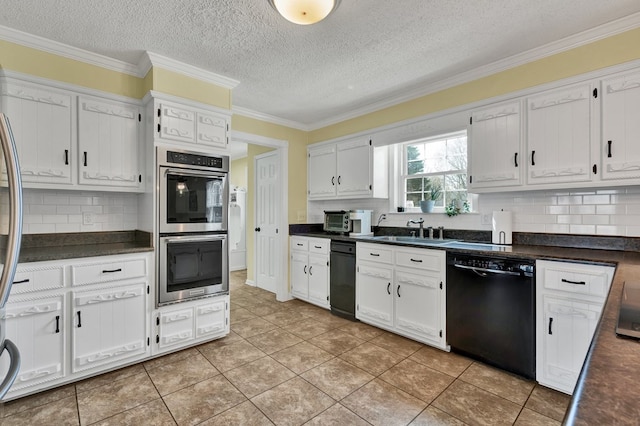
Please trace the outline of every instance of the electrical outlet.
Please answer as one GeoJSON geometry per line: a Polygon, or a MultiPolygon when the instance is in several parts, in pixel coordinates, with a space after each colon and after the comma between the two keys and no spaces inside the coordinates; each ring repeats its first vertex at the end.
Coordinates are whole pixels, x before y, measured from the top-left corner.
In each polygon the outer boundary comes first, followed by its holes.
{"type": "Polygon", "coordinates": [[[484,225],[491,225],[492,223],[492,213],[482,213],[481,216],[481,224],[484,225]]]}
{"type": "Polygon", "coordinates": [[[94,223],[94,214],[91,212],[83,212],[82,217],[83,225],[93,225],[94,223]]]}

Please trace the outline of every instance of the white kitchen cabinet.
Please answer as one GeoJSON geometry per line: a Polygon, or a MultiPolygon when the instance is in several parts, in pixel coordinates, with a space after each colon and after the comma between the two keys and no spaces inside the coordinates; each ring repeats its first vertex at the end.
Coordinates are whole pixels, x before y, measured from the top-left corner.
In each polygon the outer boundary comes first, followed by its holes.
{"type": "MultiPolygon", "coordinates": [[[[21,176],[25,187],[45,187],[50,184],[59,185],[71,185],[73,181],[73,167],[75,167],[75,143],[76,139],[75,124],[75,97],[73,93],[33,83],[24,83],[17,80],[4,79],[2,86],[2,98],[1,109],[8,117],[15,140],[21,168],[21,176]]],[[[3,174],[6,174],[3,163],[3,174]]]]}
{"type": "Polygon", "coordinates": [[[614,268],[608,266],[549,261],[536,261],[536,287],[537,309],[536,332],[537,336],[536,351],[536,380],[541,384],[568,394],[572,393],[583,365],[601,313],[612,279],[614,268]]]}
{"type": "Polygon", "coordinates": [[[595,86],[587,83],[554,90],[527,98],[527,145],[528,149],[527,170],[527,184],[542,184],[572,182],[587,182],[597,175],[597,165],[591,161],[591,124],[593,119],[592,102],[598,102],[593,96],[595,86]]]}
{"type": "Polygon", "coordinates": [[[138,188],[142,182],[142,174],[138,155],[141,138],[141,108],[137,105],[89,97],[79,96],[78,134],[80,170],[79,179],[79,184],[101,186],[138,188]]]}
{"type": "Polygon", "coordinates": [[[377,244],[357,243],[356,316],[359,320],[446,350],[445,319],[445,304],[446,300],[445,281],[445,261],[446,255],[445,251],[387,246],[377,244]]]}
{"type": "Polygon", "coordinates": [[[224,114],[205,109],[179,103],[160,99],[156,100],[157,122],[156,131],[158,140],[176,141],[201,146],[205,148],[213,148],[225,150],[228,144],[229,116],[224,114]]]}
{"type": "Polygon", "coordinates": [[[97,290],[72,292],[72,371],[76,372],[111,365],[116,365],[128,359],[134,359],[147,353],[146,289],[147,285],[146,281],[123,286],[113,287],[97,290]]]}
{"type": "Polygon", "coordinates": [[[371,198],[388,198],[388,147],[373,147],[372,140],[368,137],[358,137],[330,144],[322,144],[308,148],[308,199],[313,200],[371,198]]]}
{"type": "MultiPolygon", "coordinates": [[[[11,389],[12,392],[46,385],[50,382],[63,377],[66,373],[66,331],[64,326],[65,316],[65,299],[64,294],[54,294],[44,298],[32,299],[12,300],[6,305],[5,320],[6,338],[10,339],[20,349],[21,364],[19,373],[11,389]]],[[[0,358],[0,374],[4,377],[9,367],[9,359],[6,355],[0,358]]]]}
{"type": "Polygon", "coordinates": [[[295,297],[325,308],[330,308],[329,297],[329,262],[330,240],[325,238],[303,237],[295,236],[290,238],[290,259],[291,293],[295,297]]]}
{"type": "Polygon", "coordinates": [[[224,295],[161,307],[154,313],[155,335],[155,343],[152,348],[153,355],[167,352],[200,342],[223,336],[229,333],[229,295],[224,295]]]}
{"type": "Polygon", "coordinates": [[[521,185],[522,181],[521,171],[526,161],[521,154],[522,129],[521,122],[521,104],[519,100],[496,104],[472,112],[470,122],[470,136],[468,140],[469,174],[469,190],[515,186],[521,185]]]}
{"type": "Polygon", "coordinates": [[[602,180],[617,180],[640,179],[640,70],[609,78],[602,81],[602,147],[601,152],[603,161],[602,180]]]}

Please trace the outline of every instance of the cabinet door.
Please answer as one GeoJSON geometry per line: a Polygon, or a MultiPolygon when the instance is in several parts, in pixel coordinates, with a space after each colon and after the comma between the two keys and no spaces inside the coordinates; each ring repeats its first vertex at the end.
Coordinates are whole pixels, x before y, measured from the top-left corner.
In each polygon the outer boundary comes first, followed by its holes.
{"type": "MultiPolygon", "coordinates": [[[[11,303],[6,304],[5,323],[6,337],[16,344],[20,351],[21,363],[19,374],[11,389],[13,391],[39,385],[60,378],[64,377],[66,361],[65,356],[66,351],[64,323],[64,294],[43,299],[11,303]]],[[[4,377],[9,368],[8,356],[3,356],[0,360],[0,374],[4,377]]]]}
{"type": "Polygon", "coordinates": [[[162,139],[193,143],[196,143],[196,112],[183,106],[178,105],[167,102],[158,103],[158,115],[159,119],[158,126],[158,137],[162,139]]]}
{"type": "Polygon", "coordinates": [[[591,102],[592,88],[590,84],[583,84],[559,90],[552,91],[527,99],[527,144],[528,148],[527,183],[531,184],[588,181],[593,177],[591,158],[591,102]]]}
{"type": "Polygon", "coordinates": [[[390,268],[382,268],[365,264],[360,264],[357,269],[356,280],[356,317],[362,321],[388,328],[393,328],[393,306],[392,279],[393,270],[390,268]]]}
{"type": "Polygon", "coordinates": [[[200,306],[195,306],[195,334],[196,339],[207,338],[211,338],[223,335],[228,333],[228,319],[227,315],[228,309],[228,303],[224,300],[222,300],[200,306]]]}
{"type": "Polygon", "coordinates": [[[309,296],[308,277],[308,255],[305,253],[300,253],[292,252],[290,265],[291,271],[290,275],[291,277],[291,292],[293,296],[307,300],[309,296]]]}
{"type": "Polygon", "coordinates": [[[521,174],[520,170],[525,160],[520,154],[521,150],[521,124],[520,101],[511,102],[497,105],[473,112],[470,130],[469,151],[470,185],[471,189],[521,185],[521,174]]]}
{"type": "Polygon", "coordinates": [[[125,359],[146,354],[146,299],[145,292],[146,284],[140,283],[126,286],[86,292],[72,292],[72,324],[73,330],[72,353],[72,368],[73,372],[81,371],[101,366],[120,364],[125,359]]]}
{"type": "Polygon", "coordinates": [[[329,258],[325,255],[315,255],[309,254],[308,259],[308,297],[310,302],[325,307],[329,307],[329,258]]]}
{"type": "Polygon", "coordinates": [[[395,276],[395,326],[398,331],[410,337],[423,341],[427,340],[442,346],[444,341],[442,308],[443,304],[443,281],[439,274],[431,274],[420,271],[412,271],[401,269],[396,269],[395,276]]]}
{"type": "Polygon", "coordinates": [[[192,307],[168,311],[164,311],[159,314],[157,318],[158,332],[156,342],[160,350],[181,346],[195,338],[194,331],[194,312],[192,307]]]}
{"type": "Polygon", "coordinates": [[[79,121],[78,125],[79,133],[80,175],[79,184],[119,187],[139,187],[141,176],[138,158],[139,137],[141,118],[141,109],[134,105],[85,97],[79,97],[79,121]]]}
{"type": "Polygon", "coordinates": [[[360,138],[349,141],[345,141],[337,144],[337,195],[344,197],[370,197],[372,192],[372,153],[371,140],[368,138],[360,138]]]}
{"type": "Polygon", "coordinates": [[[197,112],[196,137],[196,142],[199,144],[205,145],[213,147],[226,149],[228,141],[227,136],[228,125],[227,118],[224,116],[211,113],[203,113],[197,112]]]}
{"type": "Polygon", "coordinates": [[[336,145],[321,146],[323,147],[311,148],[308,151],[308,199],[325,199],[335,197],[337,185],[336,164],[336,145]]]}
{"type": "Polygon", "coordinates": [[[541,329],[542,343],[537,355],[543,358],[537,370],[537,380],[541,383],[568,393],[572,393],[583,364],[600,316],[601,304],[590,303],[573,300],[543,296],[543,302],[544,316],[538,325],[541,329]]]}
{"type": "Polygon", "coordinates": [[[603,145],[602,150],[603,166],[602,179],[640,179],[640,72],[636,72],[602,81],[602,118],[602,139],[603,145]]]}
{"type": "MultiPolygon", "coordinates": [[[[66,92],[51,90],[42,86],[8,83],[3,87],[2,96],[2,110],[8,117],[15,140],[21,167],[21,175],[24,183],[39,183],[72,184],[72,179],[73,144],[74,132],[74,100],[72,95],[66,92]]],[[[3,175],[7,175],[2,164],[3,175]]]]}

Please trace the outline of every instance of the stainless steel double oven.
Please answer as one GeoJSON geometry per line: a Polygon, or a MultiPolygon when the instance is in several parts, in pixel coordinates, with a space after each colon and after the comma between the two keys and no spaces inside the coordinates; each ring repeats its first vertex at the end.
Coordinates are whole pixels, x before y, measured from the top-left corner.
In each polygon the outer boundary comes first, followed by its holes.
{"type": "Polygon", "coordinates": [[[212,155],[162,147],[158,147],[156,152],[157,168],[157,192],[159,225],[158,270],[158,293],[157,305],[160,306],[228,292],[228,256],[227,235],[229,190],[228,185],[229,160],[227,156],[212,155]]]}

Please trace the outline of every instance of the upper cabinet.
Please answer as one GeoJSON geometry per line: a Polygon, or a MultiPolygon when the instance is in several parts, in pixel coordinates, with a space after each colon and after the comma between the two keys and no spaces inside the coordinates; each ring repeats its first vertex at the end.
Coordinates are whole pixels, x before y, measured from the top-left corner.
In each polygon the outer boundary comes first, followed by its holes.
{"type": "Polygon", "coordinates": [[[111,102],[91,97],[81,96],[79,100],[79,113],[78,130],[79,150],[81,159],[79,180],[80,184],[132,187],[137,187],[142,181],[138,157],[138,142],[141,138],[142,125],[141,120],[141,108],[136,105],[130,105],[120,102],[111,102]]]}
{"type": "Polygon", "coordinates": [[[226,149],[228,144],[229,116],[225,114],[174,102],[157,99],[155,104],[157,120],[156,131],[158,140],[174,141],[200,145],[204,148],[226,149]]]}
{"type": "Polygon", "coordinates": [[[40,85],[9,82],[5,81],[2,85],[2,111],[7,115],[16,143],[20,162],[22,179],[26,186],[37,186],[37,184],[59,184],[68,185],[72,184],[72,168],[74,151],[75,121],[75,96],[69,92],[53,89],[40,85]]]}
{"type": "Polygon", "coordinates": [[[519,100],[495,105],[472,112],[470,120],[470,134],[468,146],[469,158],[469,189],[489,188],[521,185],[521,165],[524,160],[521,155],[521,104],[519,100]]]}
{"type": "Polygon", "coordinates": [[[339,142],[314,146],[308,149],[308,200],[372,198],[388,198],[388,147],[374,147],[372,141],[369,137],[358,137],[339,142]]]}
{"type": "Polygon", "coordinates": [[[614,179],[620,179],[627,180],[640,178],[640,72],[634,72],[608,79],[602,81],[602,154],[603,162],[602,178],[607,180],[614,179]]]}
{"type": "Polygon", "coordinates": [[[591,132],[592,114],[591,101],[597,94],[589,83],[542,93],[527,99],[527,145],[528,149],[527,168],[527,184],[533,184],[590,181],[598,167],[591,162],[591,132]]]}

